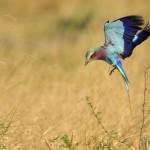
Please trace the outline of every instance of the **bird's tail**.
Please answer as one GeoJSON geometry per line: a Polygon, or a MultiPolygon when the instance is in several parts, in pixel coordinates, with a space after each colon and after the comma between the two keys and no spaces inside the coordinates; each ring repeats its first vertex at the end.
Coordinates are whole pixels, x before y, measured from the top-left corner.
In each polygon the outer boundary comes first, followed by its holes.
{"type": "Polygon", "coordinates": [[[138,45],[140,44],[147,39],[150,35],[150,26],[149,21],[147,24],[141,32],[136,35],[135,36],[133,39],[133,48],[134,48],[138,45]]]}
{"type": "Polygon", "coordinates": [[[126,88],[126,89],[128,93],[129,89],[128,85],[129,81],[122,67],[123,66],[118,65],[116,66],[118,70],[121,74],[126,88]]]}
{"type": "Polygon", "coordinates": [[[129,103],[130,107],[130,110],[132,113],[131,104],[129,93],[129,89],[128,85],[129,81],[122,67],[123,66],[118,65],[116,66],[118,70],[121,74],[126,87],[127,92],[128,96],[129,103]]]}

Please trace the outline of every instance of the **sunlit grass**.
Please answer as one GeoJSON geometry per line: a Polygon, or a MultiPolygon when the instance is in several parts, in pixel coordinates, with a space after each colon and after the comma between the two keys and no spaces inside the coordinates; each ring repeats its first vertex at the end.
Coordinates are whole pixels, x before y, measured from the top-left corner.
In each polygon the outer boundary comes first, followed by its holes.
{"type": "MultiPolygon", "coordinates": [[[[150,20],[149,15],[149,1],[142,2],[140,1],[127,1],[121,2],[117,0],[111,2],[103,1],[67,1],[34,1],[28,2],[24,0],[21,3],[16,0],[12,2],[1,2],[0,16],[0,100],[1,107],[0,116],[4,116],[4,118],[0,118],[0,127],[6,126],[10,119],[5,121],[5,117],[14,108],[18,106],[17,111],[6,134],[2,138],[0,146],[7,149],[47,149],[46,140],[52,149],[64,148],[69,149],[85,149],[98,147],[100,140],[103,147],[113,143],[108,135],[103,143],[99,138],[103,132],[99,126],[86,102],[86,95],[92,99],[92,105],[102,112],[102,118],[104,126],[110,131],[117,131],[119,136],[126,138],[130,138],[131,144],[134,143],[137,138],[142,116],[141,109],[143,100],[144,76],[145,66],[150,65],[149,54],[150,41],[148,40],[136,49],[130,59],[126,59],[123,64],[125,70],[130,82],[130,96],[131,100],[132,114],[130,112],[127,94],[120,74],[116,71],[110,76],[108,74],[108,66],[105,62],[99,61],[91,63],[85,69],[84,64],[85,53],[87,49],[101,44],[104,38],[103,31],[103,25],[108,19],[112,20],[130,14],[138,14],[143,16],[146,21],[150,20]]],[[[149,96],[147,93],[147,98],[146,109],[150,108],[149,96]]],[[[149,132],[144,133],[149,140],[149,132]]],[[[113,144],[117,148],[121,145],[113,144]]],[[[150,82],[147,79],[147,86],[150,82]]],[[[149,117],[146,123],[149,124],[149,117]]]]}

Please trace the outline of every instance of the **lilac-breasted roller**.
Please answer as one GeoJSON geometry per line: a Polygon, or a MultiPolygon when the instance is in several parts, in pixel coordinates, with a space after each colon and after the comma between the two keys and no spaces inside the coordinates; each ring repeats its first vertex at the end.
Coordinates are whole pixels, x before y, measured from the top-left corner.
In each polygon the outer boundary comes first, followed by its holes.
{"type": "Polygon", "coordinates": [[[126,75],[121,62],[119,58],[124,59],[128,57],[132,54],[133,50],[136,46],[140,44],[150,36],[150,26],[148,21],[147,25],[143,29],[141,27],[144,23],[144,21],[142,17],[141,16],[131,15],[133,16],[129,16],[118,19],[112,22],[107,21],[104,26],[105,40],[104,44],[102,46],[98,46],[94,48],[90,48],[86,53],[86,58],[85,65],[87,65],[90,61],[97,60],[101,60],[105,61],[112,66],[113,66],[113,68],[110,73],[111,74],[115,68],[116,69],[121,73],[121,74],[126,87],[127,93],[129,89],[128,86],[128,79],[126,75]],[[138,31],[142,29],[143,30],[137,34],[138,31]]]}

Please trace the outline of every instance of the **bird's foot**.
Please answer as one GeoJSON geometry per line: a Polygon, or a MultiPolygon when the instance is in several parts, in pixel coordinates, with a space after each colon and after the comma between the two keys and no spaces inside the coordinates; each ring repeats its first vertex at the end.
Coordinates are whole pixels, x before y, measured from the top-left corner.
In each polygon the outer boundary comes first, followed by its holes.
{"type": "Polygon", "coordinates": [[[116,68],[117,67],[115,67],[112,65],[111,64],[108,71],[110,76],[112,73],[113,73],[116,68]]]}

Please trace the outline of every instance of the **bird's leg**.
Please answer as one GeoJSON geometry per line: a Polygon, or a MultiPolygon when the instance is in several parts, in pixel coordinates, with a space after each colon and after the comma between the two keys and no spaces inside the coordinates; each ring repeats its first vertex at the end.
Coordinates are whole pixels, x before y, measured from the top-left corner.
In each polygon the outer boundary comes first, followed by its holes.
{"type": "Polygon", "coordinates": [[[114,67],[111,71],[110,69],[109,75],[111,75],[114,71],[116,68],[114,67]]]}
{"type": "Polygon", "coordinates": [[[113,73],[116,68],[116,66],[115,68],[113,64],[109,66],[109,70],[108,71],[110,76],[112,73],[113,73]]]}

